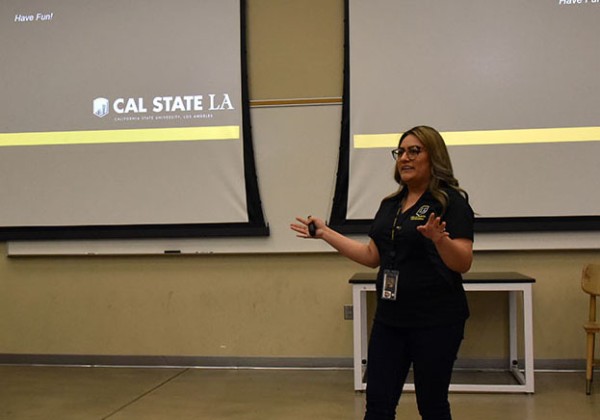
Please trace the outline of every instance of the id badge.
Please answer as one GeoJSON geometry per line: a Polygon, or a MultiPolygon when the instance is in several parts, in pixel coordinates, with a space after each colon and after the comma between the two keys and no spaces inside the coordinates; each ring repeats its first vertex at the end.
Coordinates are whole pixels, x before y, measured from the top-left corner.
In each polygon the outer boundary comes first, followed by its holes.
{"type": "Polygon", "coordinates": [[[396,297],[399,274],[399,272],[395,270],[384,270],[382,294],[381,299],[396,301],[396,297]]]}

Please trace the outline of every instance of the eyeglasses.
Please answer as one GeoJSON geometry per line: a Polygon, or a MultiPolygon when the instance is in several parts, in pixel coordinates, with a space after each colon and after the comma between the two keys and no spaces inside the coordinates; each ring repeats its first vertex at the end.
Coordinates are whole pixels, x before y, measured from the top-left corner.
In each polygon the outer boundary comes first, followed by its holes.
{"type": "Polygon", "coordinates": [[[391,151],[394,160],[396,160],[401,157],[406,153],[409,160],[415,160],[419,154],[423,151],[423,148],[419,146],[411,146],[407,148],[406,149],[402,147],[395,149],[391,151]]]}

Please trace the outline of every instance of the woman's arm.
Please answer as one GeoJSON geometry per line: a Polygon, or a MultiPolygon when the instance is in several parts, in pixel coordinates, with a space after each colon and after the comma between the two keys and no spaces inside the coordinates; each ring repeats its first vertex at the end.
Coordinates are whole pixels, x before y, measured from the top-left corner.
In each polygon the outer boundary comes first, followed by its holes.
{"type": "Polygon", "coordinates": [[[318,218],[310,217],[306,220],[297,216],[296,220],[301,223],[290,224],[290,228],[298,233],[297,237],[306,238],[318,238],[323,240],[346,257],[356,262],[372,268],[378,267],[380,263],[380,258],[378,250],[375,244],[372,240],[367,244],[351,239],[343,235],[327,226],[324,221],[318,218]],[[315,236],[310,236],[308,229],[308,223],[315,223],[316,231],[315,236]]]}
{"type": "Polygon", "coordinates": [[[448,236],[444,236],[436,242],[434,244],[442,260],[447,267],[454,271],[461,273],[466,273],[470,269],[473,259],[473,251],[472,247],[473,243],[470,239],[460,238],[452,239],[448,236]]]}

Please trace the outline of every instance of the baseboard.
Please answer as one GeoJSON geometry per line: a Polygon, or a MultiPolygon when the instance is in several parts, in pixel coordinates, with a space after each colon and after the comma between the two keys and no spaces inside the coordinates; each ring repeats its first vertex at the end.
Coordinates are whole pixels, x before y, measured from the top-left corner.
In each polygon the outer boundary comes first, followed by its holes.
{"type": "MultiPolygon", "coordinates": [[[[585,359],[534,359],[534,370],[539,371],[560,371],[585,370],[586,363],[585,359]]],[[[508,360],[504,359],[458,359],[455,364],[455,369],[476,370],[509,370],[508,360]]],[[[523,360],[519,360],[519,366],[523,366],[523,360]]]]}
{"type": "Polygon", "coordinates": [[[130,356],[108,355],[60,355],[38,354],[0,354],[0,365],[54,365],[95,366],[166,367],[195,367],[218,368],[269,368],[340,369],[344,368],[349,369],[353,366],[351,358],[312,358],[290,357],[206,357],[184,356],[130,356]]]}
{"type": "MultiPolygon", "coordinates": [[[[249,357],[191,356],[139,356],[117,355],[89,355],[23,354],[0,354],[0,365],[45,365],[68,366],[108,366],[131,367],[176,367],[249,369],[253,368],[306,369],[350,369],[354,366],[352,358],[338,357],[249,357]]],[[[535,359],[535,371],[549,370],[554,371],[585,370],[585,359],[535,359]]],[[[474,370],[508,370],[507,361],[503,359],[458,359],[455,365],[455,369],[474,370]]]]}

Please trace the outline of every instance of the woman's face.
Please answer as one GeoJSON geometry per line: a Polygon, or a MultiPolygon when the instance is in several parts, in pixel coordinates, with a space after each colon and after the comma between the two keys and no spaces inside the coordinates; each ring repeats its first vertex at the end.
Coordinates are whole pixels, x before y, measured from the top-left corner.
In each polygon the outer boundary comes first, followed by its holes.
{"type": "Polygon", "coordinates": [[[397,164],[397,168],[401,178],[402,182],[410,188],[420,188],[428,186],[431,176],[431,166],[428,152],[418,138],[409,133],[400,144],[399,148],[402,153],[398,155],[397,164]]]}

